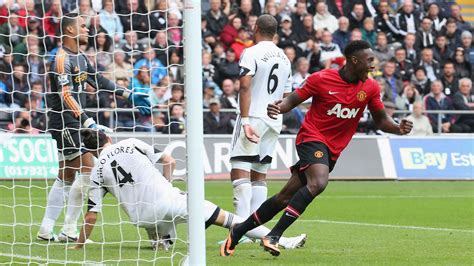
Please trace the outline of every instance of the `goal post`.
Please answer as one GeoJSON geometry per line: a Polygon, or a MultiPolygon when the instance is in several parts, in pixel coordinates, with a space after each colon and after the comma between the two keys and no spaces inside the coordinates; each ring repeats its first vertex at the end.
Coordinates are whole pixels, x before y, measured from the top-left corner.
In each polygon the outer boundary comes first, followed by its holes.
{"type": "Polygon", "coordinates": [[[187,179],[188,201],[188,236],[189,244],[188,248],[190,265],[205,265],[206,261],[205,244],[205,229],[203,212],[204,200],[204,171],[201,159],[203,151],[203,116],[202,93],[202,75],[201,71],[196,71],[196,66],[202,65],[201,48],[201,2],[196,0],[185,0],[184,5],[184,54],[185,76],[185,91],[187,101],[186,110],[188,110],[186,119],[187,127],[186,148],[187,146],[187,164],[188,172],[187,179]]]}

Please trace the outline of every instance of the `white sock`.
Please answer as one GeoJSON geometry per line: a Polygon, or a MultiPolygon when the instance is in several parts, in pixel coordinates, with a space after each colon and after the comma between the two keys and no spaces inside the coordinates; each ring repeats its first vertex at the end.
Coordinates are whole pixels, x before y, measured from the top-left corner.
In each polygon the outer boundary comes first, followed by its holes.
{"type": "Polygon", "coordinates": [[[252,187],[252,194],[250,212],[251,213],[255,212],[267,198],[268,190],[267,185],[265,181],[255,181],[251,183],[252,187]]]}
{"type": "Polygon", "coordinates": [[[84,201],[87,195],[88,190],[90,186],[90,174],[78,174],[74,182],[71,187],[69,195],[64,224],[62,231],[71,236],[75,235],[77,232],[77,221],[81,214],[84,201]]]}
{"type": "Polygon", "coordinates": [[[65,182],[59,179],[56,179],[52,186],[50,191],[48,195],[46,208],[44,216],[39,230],[40,234],[49,234],[53,232],[54,225],[62,210],[64,206],[65,200],[65,196],[69,190],[70,184],[69,182],[65,182]]]}
{"type": "Polygon", "coordinates": [[[248,217],[250,214],[250,204],[252,196],[252,189],[250,181],[248,178],[242,178],[233,181],[233,190],[234,202],[235,212],[238,216],[243,217],[248,217]]]}

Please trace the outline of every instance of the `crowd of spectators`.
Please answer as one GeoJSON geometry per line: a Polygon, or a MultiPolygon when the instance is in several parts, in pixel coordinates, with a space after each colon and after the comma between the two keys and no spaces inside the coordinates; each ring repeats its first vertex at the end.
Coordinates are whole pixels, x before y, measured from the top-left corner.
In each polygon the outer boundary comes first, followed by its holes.
{"type": "MultiPolygon", "coordinates": [[[[424,110],[474,110],[474,99],[472,86],[474,54],[473,31],[470,23],[466,22],[461,15],[461,6],[451,1],[395,0],[328,0],[324,1],[286,0],[204,0],[202,4],[202,56],[204,132],[211,134],[230,134],[235,123],[239,85],[239,72],[238,61],[243,50],[253,45],[253,31],[259,14],[272,14],[279,23],[278,34],[273,41],[284,51],[292,63],[292,83],[295,90],[312,72],[344,65],[343,50],[350,40],[366,40],[371,44],[376,56],[376,69],[371,75],[379,83],[382,99],[390,114],[398,110],[407,111],[393,116],[397,119],[412,112],[409,118],[415,121],[414,134],[426,135],[436,131],[461,133],[474,132],[474,114],[424,114],[424,110]]],[[[45,132],[47,128],[46,110],[48,105],[45,95],[49,93],[48,75],[50,63],[61,43],[60,20],[65,13],[76,12],[83,16],[89,29],[89,45],[80,47],[98,71],[121,86],[149,94],[154,109],[152,117],[142,117],[125,101],[114,98],[112,94],[96,90],[88,85],[82,92],[88,94],[87,102],[79,104],[89,111],[99,123],[122,131],[133,130],[179,134],[185,132],[184,68],[183,63],[183,0],[158,0],[154,1],[136,0],[117,1],[109,0],[69,0],[21,1],[9,0],[0,2],[0,127],[15,132],[45,132]]],[[[284,116],[284,133],[294,134],[299,129],[310,101],[284,116]]],[[[367,113],[361,120],[359,132],[379,134],[367,113]]]]}

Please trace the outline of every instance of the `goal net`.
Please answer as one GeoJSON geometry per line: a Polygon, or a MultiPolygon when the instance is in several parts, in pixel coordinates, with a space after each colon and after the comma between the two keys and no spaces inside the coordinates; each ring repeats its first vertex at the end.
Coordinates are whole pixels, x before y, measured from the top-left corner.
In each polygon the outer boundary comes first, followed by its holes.
{"type": "MultiPolygon", "coordinates": [[[[61,49],[64,30],[60,26],[61,20],[67,13],[77,13],[84,19],[88,32],[88,42],[78,46],[97,72],[118,85],[136,92],[148,94],[152,107],[152,116],[143,115],[126,100],[102,88],[97,89],[88,84],[71,92],[81,109],[98,124],[111,128],[114,132],[109,134],[115,142],[131,137],[139,139],[162,151],[170,152],[177,162],[173,183],[184,190],[185,184],[175,179],[184,179],[186,171],[184,144],[186,140],[183,49],[183,1],[105,0],[74,0],[70,1],[48,0],[44,1],[20,0],[16,1],[2,1],[0,8],[0,211],[0,263],[11,264],[49,263],[56,264],[80,263],[85,264],[143,264],[178,265],[186,258],[189,244],[186,225],[172,226],[177,233],[168,251],[161,247],[157,252],[151,249],[149,238],[145,230],[134,226],[115,198],[109,195],[105,196],[102,210],[90,239],[93,243],[78,251],[65,249],[72,244],[37,240],[37,236],[45,212],[48,196],[60,170],[57,143],[51,136],[51,108],[50,96],[62,93],[52,90],[50,74],[58,72],[52,66],[57,54],[61,49]]],[[[64,206],[55,224],[53,232],[57,235],[62,229],[68,198],[64,193],[64,206]]],[[[76,230],[80,230],[87,205],[85,199],[76,230]]],[[[88,79],[80,73],[72,79],[88,79]]],[[[164,166],[157,164],[158,170],[164,166]]]]}

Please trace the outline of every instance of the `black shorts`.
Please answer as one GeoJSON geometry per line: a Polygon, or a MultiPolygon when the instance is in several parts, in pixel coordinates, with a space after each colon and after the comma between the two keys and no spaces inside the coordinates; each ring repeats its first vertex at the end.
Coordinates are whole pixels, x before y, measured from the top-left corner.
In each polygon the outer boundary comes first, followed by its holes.
{"type": "Polygon", "coordinates": [[[82,141],[80,131],[81,126],[78,120],[68,116],[69,115],[63,115],[56,113],[48,113],[49,123],[48,127],[48,131],[56,142],[58,151],[59,161],[68,160],[72,160],[83,154],[85,150],[81,149],[82,141]]]}
{"type": "Polygon", "coordinates": [[[313,164],[323,164],[329,166],[329,172],[332,171],[337,161],[331,159],[331,153],[328,147],[324,144],[320,142],[305,142],[295,146],[299,157],[300,158],[298,162],[290,168],[291,172],[297,171],[303,174],[305,169],[309,166],[313,164]]]}

